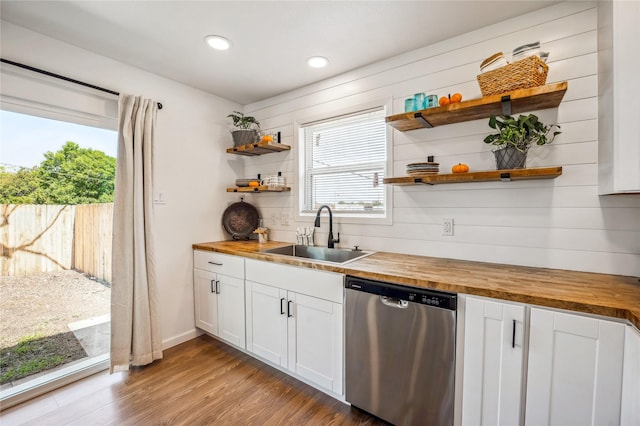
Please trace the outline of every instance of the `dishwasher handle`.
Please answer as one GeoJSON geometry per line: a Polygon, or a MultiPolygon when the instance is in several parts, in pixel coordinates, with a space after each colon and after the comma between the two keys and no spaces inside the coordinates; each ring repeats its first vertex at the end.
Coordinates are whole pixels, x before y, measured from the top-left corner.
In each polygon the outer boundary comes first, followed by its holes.
{"type": "Polygon", "coordinates": [[[401,299],[384,296],[380,296],[380,301],[385,305],[394,308],[403,309],[407,309],[409,305],[409,302],[401,299]]]}

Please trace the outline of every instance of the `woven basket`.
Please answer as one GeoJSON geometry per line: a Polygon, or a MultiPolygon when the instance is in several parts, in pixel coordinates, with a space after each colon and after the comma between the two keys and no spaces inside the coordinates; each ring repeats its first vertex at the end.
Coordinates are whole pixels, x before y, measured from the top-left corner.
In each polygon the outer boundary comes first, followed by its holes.
{"type": "Polygon", "coordinates": [[[538,56],[534,55],[492,71],[486,72],[476,76],[483,96],[487,96],[499,94],[515,90],[541,86],[545,84],[548,72],[548,67],[538,56]]]}

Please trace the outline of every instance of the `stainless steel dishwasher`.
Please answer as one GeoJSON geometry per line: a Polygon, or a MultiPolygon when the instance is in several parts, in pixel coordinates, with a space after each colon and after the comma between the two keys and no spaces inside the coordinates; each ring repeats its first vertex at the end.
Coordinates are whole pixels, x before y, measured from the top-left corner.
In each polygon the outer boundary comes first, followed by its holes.
{"type": "Polygon", "coordinates": [[[396,425],[452,425],[454,417],[454,386],[456,319],[457,294],[406,287],[395,284],[347,276],[345,309],[346,325],[345,335],[346,351],[346,400],[357,407],[396,425]]]}

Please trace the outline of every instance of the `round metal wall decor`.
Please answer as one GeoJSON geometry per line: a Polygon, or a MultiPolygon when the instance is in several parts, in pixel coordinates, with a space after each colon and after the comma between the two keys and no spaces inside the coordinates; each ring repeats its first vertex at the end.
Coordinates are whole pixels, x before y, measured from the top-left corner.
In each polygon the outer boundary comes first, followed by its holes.
{"type": "Polygon", "coordinates": [[[251,204],[244,202],[241,198],[241,201],[232,204],[223,212],[222,223],[225,230],[235,240],[239,240],[248,239],[248,238],[258,226],[259,220],[259,215],[256,207],[251,204]]]}

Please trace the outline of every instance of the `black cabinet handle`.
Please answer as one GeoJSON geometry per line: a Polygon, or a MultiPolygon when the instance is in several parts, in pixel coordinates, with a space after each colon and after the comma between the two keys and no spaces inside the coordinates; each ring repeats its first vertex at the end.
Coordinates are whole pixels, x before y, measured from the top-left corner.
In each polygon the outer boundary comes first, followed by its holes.
{"type": "Polygon", "coordinates": [[[515,343],[516,325],[516,320],[514,319],[513,318],[512,336],[512,348],[515,348],[515,343]]]}
{"type": "Polygon", "coordinates": [[[214,281],[216,280],[212,280],[211,279],[210,284],[211,293],[215,293],[214,286],[214,281]]]}
{"type": "Polygon", "coordinates": [[[216,280],[216,284],[215,286],[216,292],[215,290],[216,294],[220,294],[220,290],[219,287],[220,281],[218,280],[216,280]]]}
{"type": "Polygon", "coordinates": [[[285,314],[284,310],[283,303],[286,299],[285,298],[281,298],[280,301],[280,314],[283,315],[285,314]]]}
{"type": "Polygon", "coordinates": [[[224,264],[215,262],[211,261],[208,261],[209,264],[218,266],[222,266],[224,264]]]}
{"type": "Polygon", "coordinates": [[[293,303],[292,301],[288,301],[287,304],[287,317],[293,317],[291,304],[293,303]]]}

